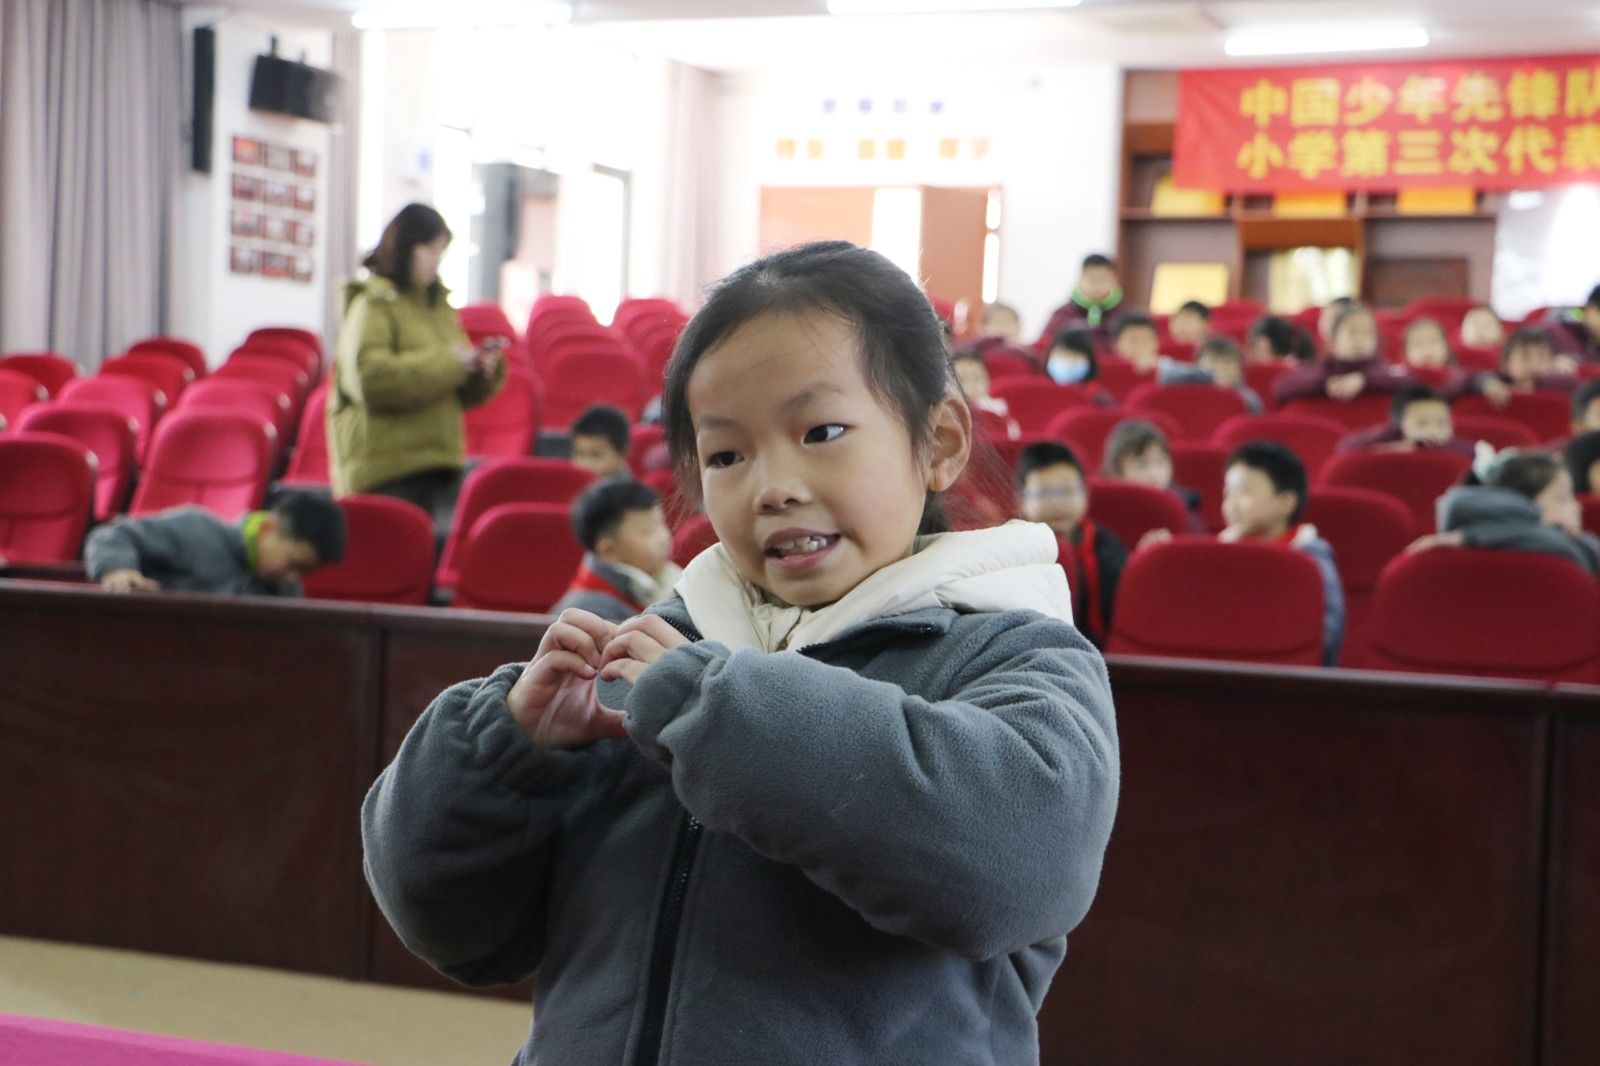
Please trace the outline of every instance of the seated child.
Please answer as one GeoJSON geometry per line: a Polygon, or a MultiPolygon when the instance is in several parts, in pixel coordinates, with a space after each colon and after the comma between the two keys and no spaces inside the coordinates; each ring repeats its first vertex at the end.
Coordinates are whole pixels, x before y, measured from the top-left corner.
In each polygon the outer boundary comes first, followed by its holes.
{"type": "Polygon", "coordinates": [[[1094,403],[1105,406],[1116,406],[1116,398],[1099,383],[1099,359],[1093,335],[1086,330],[1070,327],[1060,332],[1049,349],[1045,366],[1047,375],[1057,384],[1079,386],[1090,395],[1094,403]]]}
{"type": "MultiPolygon", "coordinates": [[[[1191,532],[1205,532],[1204,524],[1198,514],[1202,496],[1194,490],[1174,485],[1170,442],[1163,431],[1151,422],[1137,418],[1125,420],[1116,425],[1106,439],[1102,463],[1102,475],[1110,479],[1126,481],[1172,492],[1183,500],[1190,513],[1191,532]]],[[[1152,535],[1167,532],[1163,530],[1155,530],[1141,539],[1140,547],[1161,538],[1152,535]]]]}
{"type": "Polygon", "coordinates": [[[1577,308],[1557,308],[1549,311],[1544,320],[1551,331],[1553,343],[1562,355],[1583,362],[1600,361],[1600,285],[1596,285],[1589,293],[1583,305],[1577,308]]]}
{"type": "Polygon", "coordinates": [[[1010,417],[1009,406],[1003,398],[995,397],[990,394],[990,376],[982,355],[973,348],[960,349],[951,356],[951,363],[954,374],[970,407],[976,412],[987,412],[1004,428],[1005,434],[1009,439],[1018,439],[1021,431],[1017,422],[1010,417]]]}
{"type": "Polygon", "coordinates": [[[1331,349],[1333,345],[1334,331],[1334,323],[1344,310],[1357,306],[1357,300],[1349,296],[1335,297],[1323,306],[1317,321],[1317,340],[1322,348],[1331,349]]]}
{"type": "Polygon", "coordinates": [[[1113,260],[1103,254],[1091,254],[1082,261],[1080,274],[1068,301],[1052,313],[1038,341],[1039,349],[1049,343],[1064,329],[1070,326],[1089,329],[1099,342],[1105,338],[1114,322],[1123,299],[1117,268],[1113,260]]]}
{"type": "Polygon", "coordinates": [[[1420,383],[1404,387],[1394,395],[1390,407],[1390,419],[1388,425],[1356,431],[1343,438],[1338,445],[1338,451],[1370,450],[1402,450],[1439,449],[1469,456],[1475,454],[1472,442],[1455,436],[1450,406],[1444,395],[1436,390],[1420,383]]]}
{"type": "Polygon", "coordinates": [[[231,524],[201,507],[177,507],[148,517],[121,517],[94,530],[84,547],[88,575],[111,592],[168,590],[190,592],[290,596],[300,596],[300,579],[322,566],[340,562],[344,556],[346,532],[343,510],[330,498],[314,492],[282,492],[269,511],[256,511],[231,524]]]}
{"type": "Polygon", "coordinates": [[[1590,380],[1582,383],[1574,392],[1572,407],[1572,432],[1574,436],[1600,429],[1600,380],[1590,380]]]}
{"type": "Polygon", "coordinates": [[[1470,309],[1462,319],[1460,330],[1460,340],[1462,344],[1472,347],[1497,349],[1504,341],[1504,326],[1498,315],[1487,305],[1479,305],[1470,309]]]}
{"type": "Polygon", "coordinates": [[[1263,409],[1262,401],[1255,391],[1243,381],[1243,351],[1231,337],[1215,335],[1204,338],[1197,348],[1195,364],[1164,358],[1160,362],[1156,380],[1163,384],[1199,384],[1231,389],[1239,395],[1251,413],[1260,414],[1263,409]]]}
{"type": "Polygon", "coordinates": [[[1168,332],[1173,340],[1180,343],[1198,346],[1208,336],[1209,328],[1210,310],[1202,301],[1190,300],[1181,305],[1168,319],[1168,332]]]}
{"type": "Polygon", "coordinates": [[[1313,365],[1281,376],[1274,385],[1279,403],[1297,399],[1325,396],[1334,400],[1348,402],[1365,393],[1392,393],[1412,380],[1404,369],[1387,364],[1379,358],[1379,333],[1376,319],[1366,307],[1351,303],[1333,315],[1329,328],[1331,332],[1330,354],[1313,365]]]}
{"type": "Polygon", "coordinates": [[[1282,317],[1267,315],[1255,320],[1247,336],[1246,357],[1250,363],[1304,363],[1313,361],[1316,353],[1315,343],[1307,331],[1282,317]]]}
{"type": "Polygon", "coordinates": [[[1099,527],[1087,516],[1089,495],[1084,472],[1077,456],[1068,446],[1049,440],[1028,445],[1020,454],[1016,474],[1023,518],[1048,525],[1064,544],[1062,562],[1067,569],[1074,594],[1074,623],[1096,647],[1103,648],[1110,630],[1117,585],[1128,554],[1120,539],[1108,529],[1099,527]]]}
{"type": "Polygon", "coordinates": [[[1445,329],[1437,320],[1424,317],[1413,320],[1407,327],[1403,336],[1403,362],[1414,380],[1440,390],[1448,400],[1453,400],[1469,389],[1471,382],[1470,375],[1461,370],[1449,345],[1445,329]]]}
{"type": "Polygon", "coordinates": [[[1142,313],[1131,312],[1120,317],[1113,332],[1113,349],[1116,355],[1128,361],[1138,373],[1145,375],[1155,375],[1162,360],[1160,349],[1160,336],[1154,320],[1142,313]]]}
{"type": "Polygon", "coordinates": [[[1600,491],[1600,430],[1590,430],[1573,437],[1563,448],[1562,457],[1571,479],[1575,494],[1593,495],[1600,491]]]}
{"type": "Polygon", "coordinates": [[[1012,307],[1003,303],[985,304],[980,316],[978,333],[981,340],[993,340],[1005,346],[1016,347],[1021,344],[1021,326],[1019,313],[1012,307]]]}
{"type": "Polygon", "coordinates": [[[1475,383],[1476,390],[1497,407],[1505,407],[1513,394],[1543,391],[1570,393],[1574,391],[1578,379],[1570,372],[1571,367],[1558,359],[1550,332],[1540,327],[1523,326],[1512,332],[1502,347],[1500,370],[1479,375],[1475,383]]]}
{"type": "Polygon", "coordinates": [[[1271,540],[1310,555],[1321,571],[1324,595],[1323,630],[1323,663],[1328,666],[1336,665],[1345,627],[1345,606],[1342,586],[1330,545],[1318,535],[1314,526],[1300,523],[1308,491],[1307,473],[1299,458],[1283,444],[1272,441],[1252,441],[1240,446],[1231,457],[1225,473],[1223,511],[1227,526],[1218,536],[1222,541],[1271,540]]]}
{"type": "Polygon", "coordinates": [[[630,476],[628,458],[630,447],[631,429],[628,417],[621,409],[607,405],[595,405],[583,410],[570,426],[571,458],[573,462],[590,470],[600,479],[630,476]]]}
{"type": "Polygon", "coordinates": [[[1546,452],[1509,449],[1496,453],[1492,446],[1482,445],[1464,486],[1451,489],[1438,501],[1438,532],[1418,539],[1407,551],[1463,546],[1554,554],[1576,563],[1592,576],[1600,571],[1600,541],[1582,529],[1580,506],[1574,495],[1572,476],[1559,459],[1546,452]]]}
{"type": "Polygon", "coordinates": [[[671,561],[672,535],[665,522],[658,494],[646,485],[621,477],[592,483],[574,502],[570,516],[575,534],[587,551],[578,572],[564,596],[551,609],[550,614],[559,616],[566,608],[582,609],[610,621],[621,622],[636,615],[670,594],[682,571],[671,561]]]}

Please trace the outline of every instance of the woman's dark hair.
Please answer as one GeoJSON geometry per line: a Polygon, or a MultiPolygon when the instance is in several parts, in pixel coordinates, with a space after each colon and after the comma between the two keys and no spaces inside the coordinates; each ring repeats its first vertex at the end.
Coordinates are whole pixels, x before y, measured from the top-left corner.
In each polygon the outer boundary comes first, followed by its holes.
{"type": "Polygon", "coordinates": [[[1265,339],[1274,354],[1279,357],[1291,357],[1300,362],[1311,361],[1315,356],[1315,344],[1308,332],[1280,316],[1263,316],[1254,322],[1249,331],[1248,338],[1252,344],[1259,339],[1265,339]]]}
{"type": "Polygon", "coordinates": [[[1563,450],[1563,458],[1573,482],[1574,491],[1578,493],[1594,493],[1600,486],[1591,482],[1589,473],[1594,463],[1600,462],[1600,431],[1590,431],[1573,438],[1563,450]]]}
{"type": "MultiPolygon", "coordinates": [[[[875,395],[899,415],[918,454],[928,445],[933,409],[954,390],[953,377],[940,322],[927,297],[905,272],[880,254],[843,241],[823,241],[782,250],[739,268],[710,289],[705,303],[684,329],[665,371],[662,394],[662,424],[683,495],[692,502],[700,499],[696,434],[687,399],[689,381],[701,357],[748,322],[765,315],[828,314],[847,322],[856,334],[864,377],[875,395]]],[[[941,494],[929,492],[918,533],[946,532],[952,528],[941,494]]],[[[987,477],[1010,482],[997,458],[989,454],[987,477]]],[[[980,449],[974,437],[974,463],[980,449]]]]}
{"type": "Polygon", "coordinates": [[[1120,479],[1122,463],[1128,458],[1141,455],[1152,445],[1158,446],[1170,456],[1171,444],[1165,433],[1153,423],[1143,419],[1131,418],[1118,423],[1107,437],[1103,450],[1102,471],[1105,476],[1120,479]]]}
{"type": "MultiPolygon", "coordinates": [[[[432,207],[419,203],[411,203],[402,208],[386,226],[377,246],[362,262],[373,274],[387,278],[403,291],[412,285],[411,271],[412,253],[416,246],[430,243],[442,235],[449,239],[451,232],[442,215],[432,207]]],[[[441,288],[436,280],[429,291],[430,300],[436,298],[441,288]]]]}
{"type": "Polygon", "coordinates": [[[1082,328],[1068,327],[1059,331],[1051,343],[1050,353],[1061,348],[1085,358],[1087,362],[1087,370],[1082,382],[1095,381],[1099,376],[1097,345],[1092,333],[1082,328]]]}
{"type": "Polygon", "coordinates": [[[1510,490],[1532,500],[1547,488],[1564,468],[1563,462],[1548,452],[1532,450],[1522,451],[1507,449],[1486,462],[1475,462],[1461,483],[1468,485],[1479,485],[1510,490]]]}

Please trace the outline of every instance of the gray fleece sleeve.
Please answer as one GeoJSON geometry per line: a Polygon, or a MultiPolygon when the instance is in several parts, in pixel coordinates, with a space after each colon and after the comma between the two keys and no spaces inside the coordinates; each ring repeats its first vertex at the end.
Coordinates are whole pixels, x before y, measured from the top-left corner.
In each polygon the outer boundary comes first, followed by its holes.
{"type": "Polygon", "coordinates": [[[645,672],[627,699],[632,739],[645,753],[670,766],[675,790],[689,811],[709,828],[736,836],[766,858],[796,866],[875,927],[975,959],[995,958],[1068,933],[1084,917],[1096,887],[1117,801],[1119,765],[1111,696],[1103,661],[1077,632],[1055,621],[1020,616],[978,647],[950,650],[968,661],[948,699],[928,701],[895,686],[793,653],[764,654],[706,642],[674,648],[645,672]]]}
{"type": "Polygon", "coordinates": [[[127,569],[143,572],[147,568],[173,568],[183,553],[182,529],[192,524],[192,518],[182,511],[142,518],[122,518],[93,530],[85,545],[85,563],[89,578],[98,581],[111,572],[127,569]]]}
{"type": "Polygon", "coordinates": [[[515,982],[531,974],[542,957],[549,877],[563,816],[597,775],[604,758],[600,745],[571,751],[543,749],[530,740],[512,718],[505,699],[524,664],[502,666],[490,678],[460,683],[441,694],[412,728],[395,759],[369,791],[361,812],[365,875],[381,910],[407,947],[449,977],[473,985],[515,982]]]}
{"type": "Polygon", "coordinates": [[[1572,560],[1593,576],[1600,559],[1593,541],[1580,543],[1574,538],[1553,527],[1513,521],[1479,521],[1461,527],[1465,545],[1480,548],[1525,551],[1557,555],[1572,560]]]}

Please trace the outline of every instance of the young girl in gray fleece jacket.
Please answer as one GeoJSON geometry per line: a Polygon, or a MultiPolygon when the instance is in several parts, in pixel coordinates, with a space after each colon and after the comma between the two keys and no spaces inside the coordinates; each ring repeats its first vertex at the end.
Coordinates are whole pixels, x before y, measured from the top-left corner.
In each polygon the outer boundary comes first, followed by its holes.
{"type": "Polygon", "coordinates": [[[1118,746],[1104,662],[1070,624],[1070,596],[1049,529],[1029,523],[950,533],[939,498],[963,472],[972,442],[972,418],[950,374],[937,318],[910,278],[879,255],[836,241],[778,252],[727,277],[685,331],[665,377],[666,436],[686,491],[703,503],[720,540],[688,566],[674,598],[620,625],[571,609],[549,626],[532,660],[450,688],[423,714],[362,809],[366,872],[380,907],[411,950],[467,984],[511,982],[536,973],[535,1022],[517,1064],[915,1064],[1011,1066],[1038,1062],[1037,1011],[1096,887],[1118,795],[1118,746]]]}

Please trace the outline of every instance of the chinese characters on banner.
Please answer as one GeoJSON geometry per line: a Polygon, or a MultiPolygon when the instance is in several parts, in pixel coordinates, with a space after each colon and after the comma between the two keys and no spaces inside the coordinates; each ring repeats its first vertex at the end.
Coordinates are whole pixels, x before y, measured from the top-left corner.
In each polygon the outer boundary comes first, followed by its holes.
{"type": "Polygon", "coordinates": [[[1328,189],[1387,191],[1408,187],[1464,186],[1485,189],[1526,188],[1600,180],[1600,55],[1433,62],[1181,72],[1173,174],[1178,186],[1252,192],[1328,189]]]}

